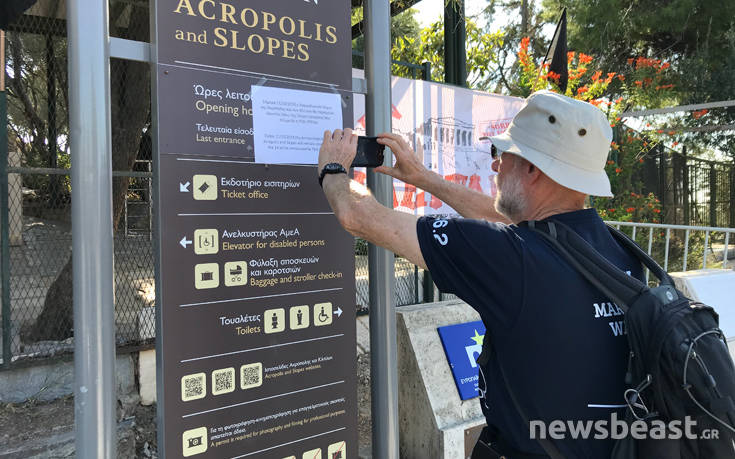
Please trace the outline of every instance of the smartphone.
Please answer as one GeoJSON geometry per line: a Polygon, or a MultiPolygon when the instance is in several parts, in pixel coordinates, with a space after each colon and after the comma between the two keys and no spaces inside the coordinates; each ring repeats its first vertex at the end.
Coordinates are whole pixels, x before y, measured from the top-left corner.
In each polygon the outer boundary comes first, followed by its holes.
{"type": "Polygon", "coordinates": [[[356,155],[352,163],[351,167],[377,167],[382,165],[384,160],[384,154],[385,146],[377,142],[377,137],[358,136],[357,149],[356,155]]]}

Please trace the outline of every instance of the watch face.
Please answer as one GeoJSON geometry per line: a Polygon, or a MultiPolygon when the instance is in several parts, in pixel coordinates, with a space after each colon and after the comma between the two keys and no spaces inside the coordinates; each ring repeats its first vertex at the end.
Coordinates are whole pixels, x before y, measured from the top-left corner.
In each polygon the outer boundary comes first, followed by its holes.
{"type": "Polygon", "coordinates": [[[337,164],[331,163],[327,165],[326,166],[327,170],[332,171],[337,171],[341,170],[341,166],[337,164]]]}

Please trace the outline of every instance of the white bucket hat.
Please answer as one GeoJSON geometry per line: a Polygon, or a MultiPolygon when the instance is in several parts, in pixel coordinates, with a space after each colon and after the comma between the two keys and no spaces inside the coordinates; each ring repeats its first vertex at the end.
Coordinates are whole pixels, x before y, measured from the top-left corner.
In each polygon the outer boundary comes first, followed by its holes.
{"type": "Polygon", "coordinates": [[[612,130],[607,119],[601,110],[591,104],[564,96],[544,89],[531,94],[504,133],[489,139],[499,151],[511,153],[524,158],[533,164],[558,184],[586,194],[598,196],[612,196],[609,179],[604,169],[607,159],[612,137],[612,130]]]}

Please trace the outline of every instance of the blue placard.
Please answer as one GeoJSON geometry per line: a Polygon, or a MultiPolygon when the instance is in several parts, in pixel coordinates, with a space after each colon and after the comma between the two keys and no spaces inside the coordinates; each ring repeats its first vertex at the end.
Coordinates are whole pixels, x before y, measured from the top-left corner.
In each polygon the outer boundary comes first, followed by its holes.
{"type": "Polygon", "coordinates": [[[478,365],[476,361],[482,350],[482,345],[485,332],[485,328],[481,320],[460,324],[438,327],[438,330],[448,362],[451,368],[461,400],[470,399],[479,396],[478,385],[478,365]]]}

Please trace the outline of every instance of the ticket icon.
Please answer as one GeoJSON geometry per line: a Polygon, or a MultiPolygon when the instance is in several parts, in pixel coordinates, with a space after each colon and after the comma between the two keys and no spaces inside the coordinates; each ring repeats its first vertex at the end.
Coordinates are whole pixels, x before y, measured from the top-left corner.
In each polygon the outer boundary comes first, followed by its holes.
{"type": "Polygon", "coordinates": [[[217,200],[217,177],[214,175],[194,175],[192,181],[193,182],[192,186],[193,198],[196,200],[217,200]]]}

